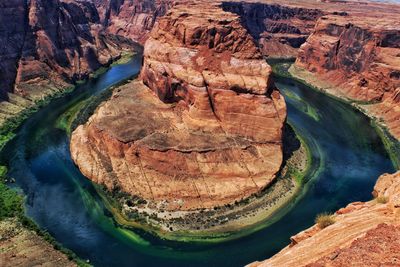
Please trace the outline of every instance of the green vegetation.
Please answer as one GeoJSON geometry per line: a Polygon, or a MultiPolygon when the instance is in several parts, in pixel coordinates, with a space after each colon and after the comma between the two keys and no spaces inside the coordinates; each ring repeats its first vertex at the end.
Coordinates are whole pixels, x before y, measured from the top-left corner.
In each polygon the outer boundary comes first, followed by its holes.
{"type": "Polygon", "coordinates": [[[6,218],[13,217],[20,215],[23,211],[23,199],[21,195],[20,195],[14,190],[8,187],[3,183],[1,181],[0,186],[0,220],[2,220],[6,218]]]}
{"type": "Polygon", "coordinates": [[[304,150],[306,157],[306,165],[303,170],[300,170],[297,166],[292,163],[287,165],[288,169],[287,173],[286,175],[292,177],[290,178],[294,179],[300,189],[301,185],[302,185],[306,182],[305,178],[311,169],[312,161],[312,154],[310,148],[307,143],[303,138],[301,135],[292,124],[288,123],[288,125],[294,132],[295,136],[298,140],[299,141],[301,146],[304,150]]]}
{"type": "Polygon", "coordinates": [[[24,109],[24,110],[20,112],[0,125],[0,152],[2,151],[5,145],[15,137],[15,132],[20,125],[30,116],[36,112],[41,108],[49,104],[51,100],[64,96],[72,92],[74,88],[72,85],[64,90],[53,90],[56,92],[46,96],[39,100],[35,101],[33,105],[24,109]]]}
{"type": "Polygon", "coordinates": [[[315,220],[316,225],[317,224],[320,229],[323,229],[335,223],[335,220],[334,215],[326,213],[318,214],[315,220]]]}
{"type": "Polygon", "coordinates": [[[71,127],[73,123],[76,119],[79,113],[86,105],[89,101],[89,99],[88,99],[78,102],[70,108],[64,114],[59,117],[56,123],[56,127],[65,131],[66,131],[69,136],[71,135],[71,127]]]}
{"type": "Polygon", "coordinates": [[[399,142],[391,135],[387,129],[380,125],[374,120],[373,121],[372,119],[371,124],[374,128],[378,134],[382,141],[395,168],[398,170],[400,169],[400,142],[399,142]]]}
{"type": "Polygon", "coordinates": [[[7,166],[0,166],[0,220],[11,217],[17,217],[24,213],[23,201],[23,197],[17,193],[14,189],[9,188],[5,183],[7,180],[7,166]]]}
{"type": "Polygon", "coordinates": [[[113,66],[120,64],[125,64],[129,62],[132,58],[132,57],[136,55],[136,53],[134,52],[128,51],[124,51],[123,53],[122,51],[120,58],[115,62],[110,65],[113,66]]]}
{"type": "Polygon", "coordinates": [[[375,198],[375,201],[380,204],[386,204],[388,202],[388,198],[384,196],[377,196],[379,197],[375,198]]]}
{"type": "MultiPolygon", "coordinates": [[[[89,75],[89,79],[93,79],[97,78],[101,75],[105,73],[109,68],[107,67],[100,67],[100,68],[91,74],[89,75]]],[[[83,83],[86,81],[81,81],[81,83],[83,83]]]]}

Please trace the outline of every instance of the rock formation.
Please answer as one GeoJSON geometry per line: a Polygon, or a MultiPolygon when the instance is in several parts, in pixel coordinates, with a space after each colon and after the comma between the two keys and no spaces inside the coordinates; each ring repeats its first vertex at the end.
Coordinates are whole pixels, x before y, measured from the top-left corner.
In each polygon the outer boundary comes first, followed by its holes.
{"type": "Polygon", "coordinates": [[[28,266],[54,266],[77,267],[78,265],[59,250],[55,248],[56,246],[49,243],[44,237],[40,236],[34,231],[26,228],[15,218],[0,219],[0,250],[1,252],[0,257],[1,267],[28,266]]]}
{"type": "Polygon", "coordinates": [[[111,38],[103,33],[98,13],[94,4],[89,1],[75,1],[59,0],[53,1],[35,0],[29,1],[18,0],[14,1],[6,1],[0,4],[0,43],[2,47],[0,54],[0,97],[3,101],[0,105],[0,123],[13,116],[25,108],[31,106],[35,102],[47,96],[63,90],[79,79],[84,79],[100,67],[108,64],[120,55],[123,48],[130,48],[124,45],[127,41],[121,38],[111,38]]]}
{"type": "Polygon", "coordinates": [[[400,234],[400,172],[391,175],[385,174],[378,179],[373,194],[377,199],[365,203],[361,202],[352,203],[336,212],[335,217],[335,223],[325,228],[321,229],[316,225],[292,237],[292,243],[277,254],[265,261],[250,264],[251,267],[283,266],[287,267],[296,266],[347,266],[350,261],[355,266],[398,266],[400,261],[400,244],[399,240],[400,234]]]}
{"type": "Polygon", "coordinates": [[[360,101],[362,103],[373,103],[377,104],[364,106],[370,113],[383,119],[394,136],[400,139],[400,100],[399,96],[400,84],[400,23],[393,14],[400,12],[398,5],[390,14],[379,19],[366,15],[359,17],[350,12],[347,16],[331,15],[322,17],[318,22],[313,33],[301,47],[296,62],[296,68],[305,69],[312,73],[311,75],[321,80],[330,93],[352,100],[360,101]]]}
{"type": "Polygon", "coordinates": [[[138,81],[120,89],[96,113],[87,124],[79,127],[72,135],[71,146],[72,156],[84,175],[96,182],[104,185],[110,190],[116,189],[145,199],[167,210],[190,210],[223,205],[243,199],[267,186],[274,178],[282,163],[282,130],[286,117],[286,109],[283,97],[271,86],[271,68],[263,59],[252,38],[241,24],[238,16],[224,11],[216,4],[210,3],[177,4],[166,16],[160,18],[145,45],[144,62],[141,77],[149,89],[138,81]]]}
{"type": "Polygon", "coordinates": [[[163,16],[173,4],[174,0],[135,0],[123,1],[101,0],[94,0],[95,3],[99,11],[102,23],[109,33],[117,35],[124,36],[137,41],[143,45],[156,21],[159,16],[163,16]]]}
{"type": "Polygon", "coordinates": [[[256,3],[240,2],[235,2],[223,2],[222,6],[224,10],[236,13],[240,16],[243,24],[258,43],[263,55],[267,56],[283,58],[292,57],[296,57],[298,48],[304,43],[313,30],[317,19],[325,13],[320,9],[296,7],[294,6],[282,5],[279,3],[263,3],[267,1],[261,1],[256,3]]]}
{"type": "Polygon", "coordinates": [[[113,50],[105,38],[100,33],[99,17],[95,6],[89,2],[83,1],[50,1],[35,0],[29,1],[13,1],[1,4],[1,12],[5,13],[1,17],[7,21],[2,23],[1,44],[5,46],[2,50],[2,65],[1,94],[5,100],[8,92],[15,92],[23,96],[40,94],[38,86],[42,86],[41,81],[51,81],[54,86],[84,78],[99,67],[108,63],[118,55],[118,51],[113,50]]]}

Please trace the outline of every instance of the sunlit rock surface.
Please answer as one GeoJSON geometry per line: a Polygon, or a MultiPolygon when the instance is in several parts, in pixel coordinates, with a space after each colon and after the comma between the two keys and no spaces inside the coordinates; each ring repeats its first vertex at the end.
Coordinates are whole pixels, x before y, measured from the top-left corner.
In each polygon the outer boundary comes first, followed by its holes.
{"type": "Polygon", "coordinates": [[[78,128],[73,134],[71,144],[72,157],[85,175],[97,183],[106,185],[109,190],[117,188],[132,195],[139,196],[171,210],[186,210],[219,206],[245,198],[259,191],[273,181],[282,164],[282,131],[286,116],[286,107],[283,97],[273,87],[271,81],[271,68],[265,61],[237,15],[223,11],[217,4],[176,5],[165,17],[160,18],[145,45],[144,64],[141,74],[144,85],[140,82],[135,82],[123,87],[97,111],[87,124],[78,128]]]}

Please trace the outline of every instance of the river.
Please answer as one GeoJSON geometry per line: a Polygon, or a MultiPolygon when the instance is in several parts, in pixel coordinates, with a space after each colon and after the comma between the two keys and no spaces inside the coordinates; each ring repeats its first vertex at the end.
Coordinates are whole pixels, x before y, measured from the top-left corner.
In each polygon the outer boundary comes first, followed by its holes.
{"type": "Polygon", "coordinates": [[[347,104],[338,101],[288,78],[277,78],[276,85],[286,97],[288,108],[288,120],[309,145],[312,151],[314,173],[312,177],[307,177],[307,182],[298,197],[272,223],[256,232],[234,240],[213,244],[164,241],[144,232],[120,228],[115,224],[96,193],[92,185],[79,171],[71,160],[69,149],[69,140],[65,131],[57,127],[59,118],[78,103],[109,88],[113,85],[133,77],[140,71],[141,58],[137,57],[128,63],[115,66],[97,78],[78,86],[76,90],[68,96],[55,100],[30,118],[21,126],[15,139],[7,148],[4,156],[9,162],[9,175],[17,180],[16,186],[21,189],[26,196],[26,213],[42,228],[47,230],[59,242],[96,266],[241,266],[247,263],[268,258],[288,244],[290,236],[312,225],[317,213],[333,211],[353,201],[365,201],[371,199],[371,192],[378,176],[386,172],[393,172],[394,168],[379,137],[371,125],[368,118],[347,104]]]}

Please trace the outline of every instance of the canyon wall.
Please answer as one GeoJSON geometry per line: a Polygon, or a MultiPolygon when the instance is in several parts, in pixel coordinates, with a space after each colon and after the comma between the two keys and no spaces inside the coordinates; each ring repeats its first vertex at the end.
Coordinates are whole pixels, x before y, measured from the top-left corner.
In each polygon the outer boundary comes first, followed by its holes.
{"type": "Polygon", "coordinates": [[[8,98],[7,93],[16,93],[31,99],[41,96],[40,87],[44,86],[57,87],[87,77],[91,72],[108,63],[119,54],[101,33],[100,20],[96,8],[92,3],[83,1],[49,1],[35,0],[31,1],[11,1],[1,6],[1,18],[3,19],[1,35],[2,52],[1,69],[1,95],[3,100],[8,98]],[[42,82],[46,82],[45,86],[42,82]]]}
{"type": "MultiPolygon", "coordinates": [[[[172,1],[155,1],[151,0],[143,1],[114,1],[106,0],[84,1],[57,0],[53,1],[35,0],[17,0],[0,3],[0,43],[2,47],[0,54],[0,100],[7,100],[13,104],[20,99],[12,95],[10,100],[10,93],[16,94],[30,100],[36,100],[42,98],[51,91],[59,90],[78,80],[86,78],[100,67],[108,64],[120,55],[123,49],[129,49],[132,44],[127,39],[144,42],[153,26],[157,17],[165,14],[172,1]],[[120,37],[116,38],[116,35],[126,37],[126,39],[120,37]]],[[[4,108],[13,109],[9,106],[4,108]]]]}
{"type": "Polygon", "coordinates": [[[1,47],[0,52],[0,70],[1,68],[0,77],[0,99],[7,99],[7,92],[12,91],[13,90],[16,74],[16,66],[19,59],[23,44],[23,40],[25,35],[25,28],[24,28],[26,17],[26,7],[25,0],[21,0],[17,1],[8,1],[0,4],[1,19],[0,26],[0,43],[1,47]]]}
{"type": "Polygon", "coordinates": [[[242,2],[223,2],[222,6],[224,10],[238,14],[241,18],[242,24],[248,29],[250,33],[257,42],[263,54],[267,56],[283,58],[290,57],[296,57],[298,48],[302,45],[313,31],[317,19],[325,13],[319,9],[306,8],[287,6],[276,3],[264,3],[261,1],[256,3],[242,2]]]}
{"type": "Polygon", "coordinates": [[[131,0],[123,1],[101,0],[95,0],[94,2],[98,9],[101,19],[103,25],[109,33],[116,35],[124,36],[143,44],[147,38],[156,21],[157,18],[164,15],[174,2],[173,0],[131,0]]]}
{"type": "Polygon", "coordinates": [[[238,16],[222,10],[218,4],[209,2],[175,5],[166,16],[160,18],[145,45],[143,66],[141,76],[144,84],[136,82],[123,87],[97,111],[87,124],[79,127],[72,135],[71,148],[72,157],[83,173],[95,182],[104,185],[111,191],[116,189],[145,199],[160,209],[175,210],[190,210],[219,206],[241,200],[261,190],[273,181],[282,164],[282,131],[286,116],[286,109],[283,97],[273,88],[271,80],[271,68],[263,59],[251,36],[242,25],[238,16]]]}
{"type": "Polygon", "coordinates": [[[101,67],[107,65],[120,56],[122,51],[132,49],[132,42],[122,37],[111,36],[103,31],[100,18],[95,5],[90,1],[77,1],[57,0],[53,1],[35,0],[28,1],[22,0],[8,1],[0,4],[0,43],[1,47],[0,56],[0,124],[12,118],[27,108],[34,106],[36,102],[48,96],[62,91],[71,86],[78,80],[87,78],[92,73],[101,67]]]}
{"type": "Polygon", "coordinates": [[[287,267],[308,266],[312,267],[323,266],[348,266],[349,262],[354,266],[399,266],[400,256],[398,252],[400,248],[400,172],[393,174],[385,174],[380,177],[375,185],[373,195],[377,198],[368,202],[355,202],[337,211],[334,216],[335,223],[323,229],[316,225],[292,237],[290,245],[266,261],[253,263],[247,266],[256,267],[283,266],[287,267]]]}
{"type": "MultiPolygon", "coordinates": [[[[375,104],[362,106],[372,115],[381,118],[394,136],[400,139],[400,27],[400,23],[390,16],[379,19],[365,17],[361,18],[351,15],[345,16],[335,16],[331,15],[323,17],[319,20],[313,33],[301,47],[296,62],[296,68],[305,69],[311,73],[307,76],[318,77],[322,88],[326,89],[331,93],[347,99],[359,101],[361,103],[370,103],[375,104]]],[[[306,80],[310,78],[305,75],[306,80]]]]}

